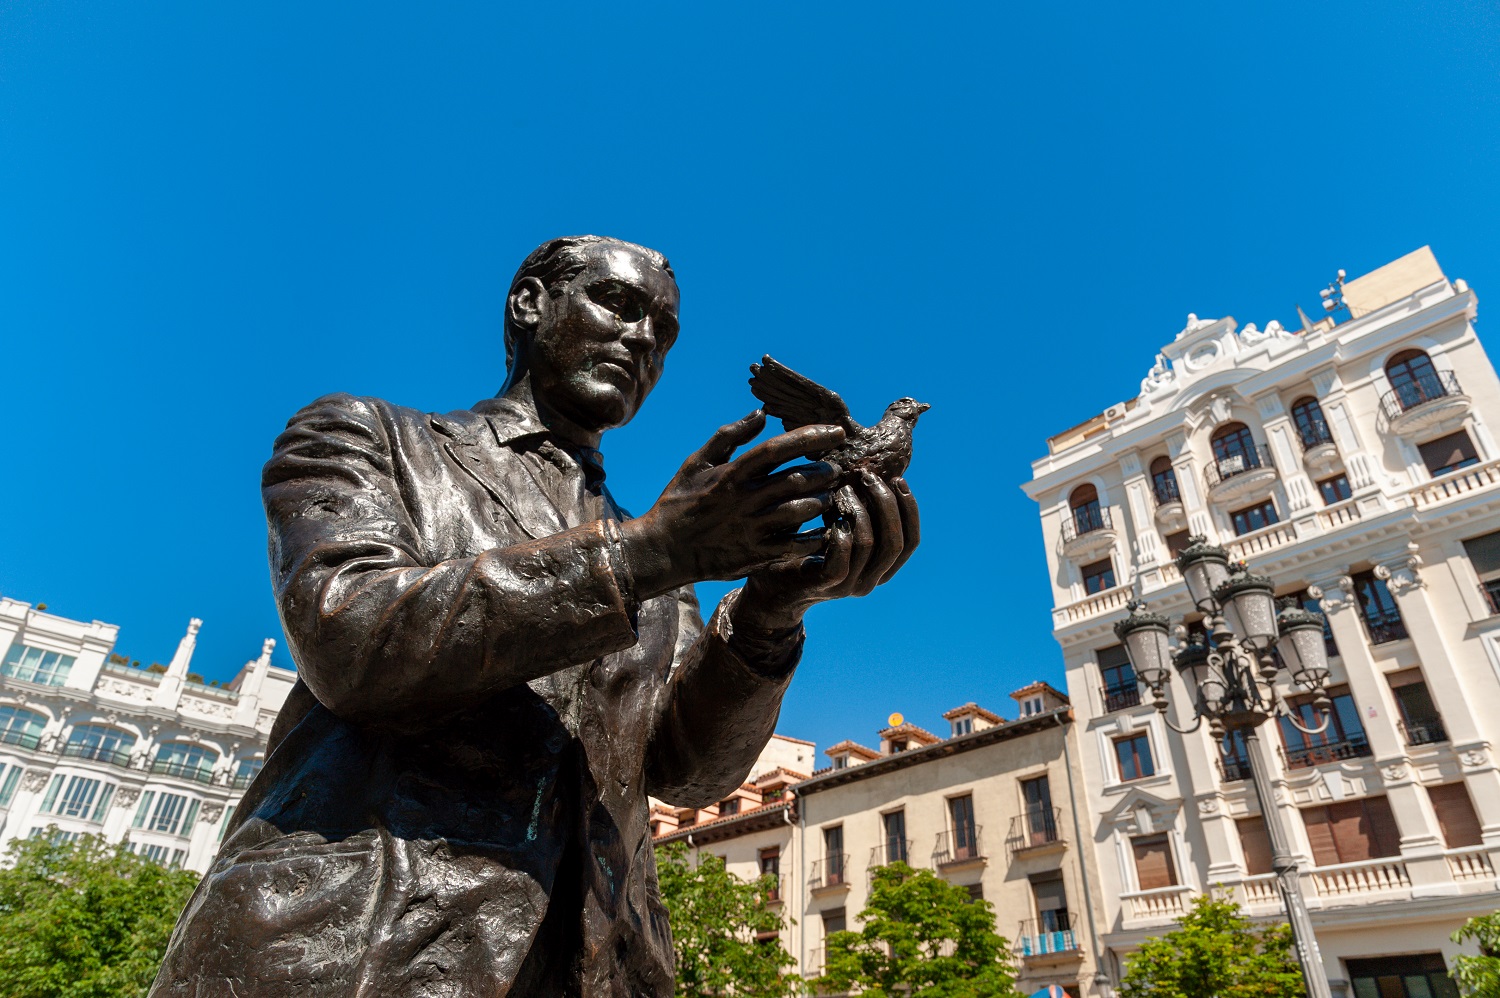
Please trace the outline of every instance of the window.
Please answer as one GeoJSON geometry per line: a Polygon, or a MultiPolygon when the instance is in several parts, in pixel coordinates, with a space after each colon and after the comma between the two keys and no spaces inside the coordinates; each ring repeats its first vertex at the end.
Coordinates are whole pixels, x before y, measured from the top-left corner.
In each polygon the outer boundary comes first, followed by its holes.
{"type": "Polygon", "coordinates": [[[1153,492],[1157,505],[1181,501],[1175,471],[1168,456],[1161,456],[1152,461],[1150,468],[1153,492]]]}
{"type": "Polygon", "coordinates": [[[1387,363],[1385,370],[1392,387],[1395,398],[1402,411],[1443,396],[1445,392],[1439,375],[1427,354],[1419,350],[1407,350],[1394,355],[1387,363]]]}
{"type": "Polygon", "coordinates": [[[1412,668],[1388,674],[1387,679],[1398,707],[1403,732],[1409,745],[1431,744],[1447,740],[1447,735],[1420,668],[1412,668]]]}
{"type": "Polygon", "coordinates": [[[890,753],[894,754],[906,751],[909,743],[906,739],[894,739],[889,742],[890,748],[890,753]]]}
{"type": "MultiPolygon", "coordinates": [[[[107,784],[100,780],[77,776],[72,776],[59,797],[49,788],[48,798],[43,810],[65,817],[78,818],[95,822],[102,821],[115,789],[115,784],[107,784]]],[[[60,786],[63,777],[57,775],[53,782],[54,787],[60,786]]]]}
{"type": "MultiPolygon", "coordinates": [[[[1356,705],[1347,688],[1337,687],[1327,691],[1333,705],[1326,728],[1321,733],[1307,734],[1296,729],[1286,717],[1281,718],[1280,725],[1287,767],[1291,769],[1305,768],[1345,759],[1369,756],[1371,752],[1356,705]]],[[[1310,698],[1300,697],[1288,700],[1288,707],[1298,723],[1307,729],[1320,726],[1322,716],[1310,698]]]]}
{"type": "Polygon", "coordinates": [[[247,787],[264,766],[264,759],[260,758],[242,759],[237,765],[235,777],[233,783],[235,788],[247,787]]]}
{"type": "Polygon", "coordinates": [[[1063,878],[1060,871],[1049,871],[1048,873],[1036,875],[1031,878],[1031,884],[1038,921],[1038,928],[1042,933],[1067,931],[1071,927],[1063,878]]]}
{"type": "Polygon", "coordinates": [[[1137,875],[1138,888],[1144,891],[1176,886],[1178,882],[1167,834],[1134,837],[1131,841],[1137,875]]]}
{"type": "Polygon", "coordinates": [[[46,723],[46,718],[35,712],[11,706],[0,706],[0,743],[19,745],[21,748],[34,749],[39,745],[41,733],[46,723]]]}
{"type": "Polygon", "coordinates": [[[952,733],[954,737],[965,735],[972,733],[973,727],[973,719],[969,716],[965,716],[954,720],[952,723],[952,733]]]}
{"type": "Polygon", "coordinates": [[[1117,739],[1114,743],[1118,767],[1119,777],[1122,782],[1151,776],[1155,773],[1148,734],[1143,733],[1133,736],[1117,739]]]}
{"type": "Polygon", "coordinates": [[[31,647],[17,643],[12,645],[0,667],[0,675],[24,681],[50,686],[61,686],[65,681],[76,657],[31,647]]]}
{"type": "Polygon", "coordinates": [[[1101,693],[1106,711],[1111,712],[1137,706],[1140,702],[1140,693],[1136,675],[1123,645],[1116,645],[1100,649],[1096,652],[1102,683],[1101,693]]]}
{"type": "Polygon", "coordinates": [[[1321,867],[1363,861],[1399,854],[1399,833],[1388,802],[1384,795],[1305,808],[1301,812],[1316,865],[1321,867]]]}
{"type": "Polygon", "coordinates": [[[1269,499],[1248,508],[1234,511],[1230,514],[1235,534],[1242,535],[1278,523],[1279,521],[1273,500],[1269,499]]]}
{"type": "Polygon", "coordinates": [[[1044,699],[1040,696],[1026,698],[1021,704],[1021,716],[1028,717],[1037,715],[1044,712],[1044,699]]]}
{"type": "Polygon", "coordinates": [[[1236,730],[1225,733],[1220,743],[1220,766],[1225,781],[1247,780],[1253,778],[1247,745],[1242,731],[1236,730]]]}
{"type": "Polygon", "coordinates": [[[829,885],[844,883],[844,851],[842,830],[841,826],[824,829],[824,841],[826,873],[824,883],[829,885]]]}
{"type": "Polygon", "coordinates": [[[884,831],[884,843],[883,862],[906,862],[908,858],[906,831],[903,809],[882,815],[882,820],[884,831]]]}
{"type": "Polygon", "coordinates": [[[1430,786],[1426,788],[1446,844],[1450,849],[1482,845],[1481,824],[1464,783],[1458,782],[1449,784],[1430,786]]]}
{"type": "Polygon", "coordinates": [[[1325,505],[1331,505],[1350,499],[1352,495],[1352,491],[1346,475],[1340,473],[1317,483],[1320,493],[1325,505]]]}
{"type": "Polygon", "coordinates": [[[983,900],[983,891],[981,883],[966,885],[966,890],[969,896],[969,900],[972,904],[973,901],[983,900]]]}
{"type": "Polygon", "coordinates": [[[1353,575],[1355,592],[1371,642],[1377,644],[1406,639],[1408,635],[1395,600],[1390,592],[1385,580],[1377,578],[1371,570],[1353,575]]]}
{"type": "Polygon", "coordinates": [[[1228,424],[1216,430],[1210,440],[1215,461],[1214,468],[1221,480],[1264,465],[1262,457],[1254,442],[1251,432],[1245,424],[1236,422],[1228,424]]]}
{"type": "Polygon", "coordinates": [[[200,807],[200,801],[180,795],[165,792],[147,791],[142,795],[131,827],[175,834],[190,835],[200,807]]]}
{"type": "Polygon", "coordinates": [[[1439,952],[1419,955],[1370,959],[1347,959],[1346,963],[1351,982],[1353,998],[1459,998],[1460,993],[1455,982],[1449,976],[1443,958],[1439,952]]]}
{"type": "Polygon", "coordinates": [[[1058,831],[1056,823],[1056,814],[1050,795],[1050,785],[1048,777],[1044,775],[1039,777],[1020,781],[1023,803],[1027,845],[1036,846],[1058,841],[1058,831]]]}
{"type": "Polygon", "coordinates": [[[1084,484],[1075,489],[1068,498],[1074,530],[1080,535],[1104,528],[1109,525],[1099,500],[1097,490],[1092,484],[1084,484]]]}
{"type": "Polygon", "coordinates": [[[1332,442],[1332,437],[1318,401],[1311,397],[1304,397],[1293,404],[1291,411],[1298,435],[1304,449],[1309,449],[1318,445],[1332,442]]]}
{"type": "Polygon", "coordinates": [[[953,844],[950,855],[953,860],[962,860],[975,858],[978,854],[977,833],[972,795],[952,798],[948,801],[952,830],[953,844]]]}
{"type": "Polygon", "coordinates": [[[846,931],[847,927],[845,909],[840,908],[822,912],[823,933],[825,942],[833,933],[846,931]]]}
{"type": "Polygon", "coordinates": [[[78,724],[72,728],[64,752],[67,756],[107,762],[121,766],[128,765],[131,751],[135,744],[135,736],[110,726],[91,724],[78,724]]]}
{"type": "Polygon", "coordinates": [[[152,769],[152,773],[180,776],[207,782],[218,756],[216,751],[205,746],[183,742],[168,742],[159,747],[152,769]]]}
{"type": "Polygon", "coordinates": [[[1083,566],[1081,572],[1085,593],[1091,595],[1115,587],[1116,582],[1111,559],[1107,558],[1100,561],[1083,566]]]}
{"type": "Polygon", "coordinates": [[[1247,875],[1254,876],[1273,873],[1272,856],[1272,849],[1267,830],[1262,816],[1256,815],[1236,820],[1236,825],[1243,853],[1247,875]]]}
{"type": "Polygon", "coordinates": [[[1190,530],[1184,529],[1166,535],[1163,539],[1170,555],[1174,560],[1181,552],[1189,546],[1190,530]]]}
{"type": "Polygon", "coordinates": [[[834,769],[840,769],[847,768],[848,764],[848,756],[844,754],[840,754],[833,757],[832,762],[834,769]]]}
{"type": "Polygon", "coordinates": [[[1480,591],[1490,615],[1500,615],[1500,531],[1462,541],[1473,568],[1480,581],[1480,591]]]}
{"type": "Polygon", "coordinates": [[[740,810],[740,798],[736,797],[727,799],[721,802],[719,806],[719,816],[723,817],[738,814],[740,810]]]}
{"type": "Polygon", "coordinates": [[[221,822],[217,837],[218,841],[222,841],[232,820],[236,809],[236,805],[229,805],[225,810],[224,816],[221,822]]]}
{"type": "Polygon", "coordinates": [[[779,876],[779,848],[762,849],[759,854],[759,868],[762,875],[779,876]]]}
{"type": "Polygon", "coordinates": [[[1471,439],[1466,431],[1459,430],[1418,446],[1418,450],[1430,474],[1436,477],[1479,463],[1479,457],[1471,439]]]}
{"type": "Polygon", "coordinates": [[[22,771],[22,767],[13,764],[6,767],[3,782],[0,782],[0,808],[8,808],[14,796],[22,771]]]}

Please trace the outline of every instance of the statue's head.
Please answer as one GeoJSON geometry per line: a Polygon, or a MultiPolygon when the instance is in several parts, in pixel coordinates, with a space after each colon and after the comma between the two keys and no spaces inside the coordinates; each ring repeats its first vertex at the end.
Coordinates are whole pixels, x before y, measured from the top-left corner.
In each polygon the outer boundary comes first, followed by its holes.
{"type": "Polygon", "coordinates": [[[600,431],[629,422],[659,379],[665,358],[678,334],[679,293],[671,266],[661,253],[632,243],[595,235],[553,239],[534,250],[517,270],[507,297],[504,329],[507,360],[513,382],[521,372],[529,375],[535,399],[588,431],[600,431]]]}

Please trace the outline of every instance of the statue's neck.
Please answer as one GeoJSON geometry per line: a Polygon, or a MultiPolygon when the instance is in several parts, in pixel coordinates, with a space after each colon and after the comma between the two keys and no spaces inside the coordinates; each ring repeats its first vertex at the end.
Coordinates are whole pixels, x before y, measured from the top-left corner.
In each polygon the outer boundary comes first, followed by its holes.
{"type": "Polygon", "coordinates": [[[535,391],[530,371],[518,357],[509,378],[499,394],[515,404],[534,414],[537,419],[562,441],[576,446],[597,450],[602,439],[602,431],[595,431],[584,428],[546,403],[545,398],[535,391]]]}

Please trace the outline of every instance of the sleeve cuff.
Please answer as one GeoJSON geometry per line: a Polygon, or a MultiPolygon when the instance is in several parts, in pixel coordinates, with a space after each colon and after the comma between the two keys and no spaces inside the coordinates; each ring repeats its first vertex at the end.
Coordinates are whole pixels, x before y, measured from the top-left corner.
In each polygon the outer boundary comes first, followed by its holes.
{"type": "Polygon", "coordinates": [[[711,629],[722,638],[730,650],[753,672],[765,678],[778,680],[787,677],[799,662],[805,639],[805,629],[800,622],[793,627],[771,631],[735,626],[732,617],[732,612],[743,590],[734,590],[722,600],[713,617],[711,629]]]}

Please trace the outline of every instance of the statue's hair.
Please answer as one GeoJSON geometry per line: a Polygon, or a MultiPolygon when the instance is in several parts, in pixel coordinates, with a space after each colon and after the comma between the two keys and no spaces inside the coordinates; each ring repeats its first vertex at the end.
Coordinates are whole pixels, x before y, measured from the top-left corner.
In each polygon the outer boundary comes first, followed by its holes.
{"type": "Polygon", "coordinates": [[[517,339],[524,332],[514,326],[510,316],[509,302],[518,285],[527,278],[534,278],[540,281],[550,296],[554,298],[560,297],[565,286],[587,266],[587,249],[605,243],[613,243],[638,249],[654,264],[675,280],[675,275],[666,257],[659,252],[640,245],[609,237],[584,235],[552,239],[542,244],[530,253],[520,266],[512,280],[506,299],[507,305],[504,323],[504,334],[507,370],[513,366],[517,339]]]}

